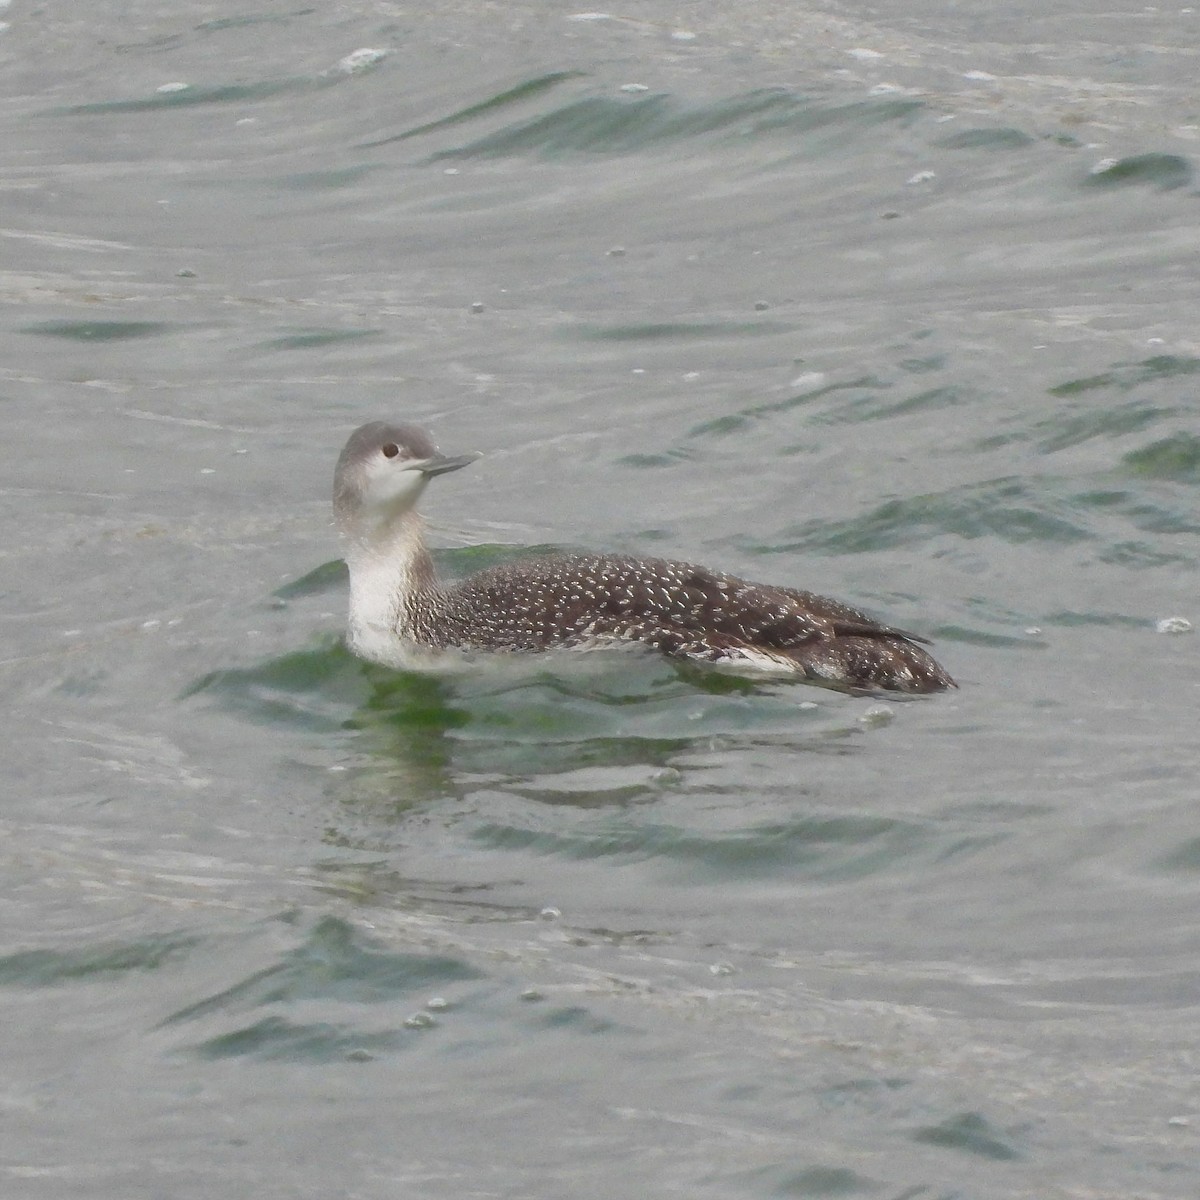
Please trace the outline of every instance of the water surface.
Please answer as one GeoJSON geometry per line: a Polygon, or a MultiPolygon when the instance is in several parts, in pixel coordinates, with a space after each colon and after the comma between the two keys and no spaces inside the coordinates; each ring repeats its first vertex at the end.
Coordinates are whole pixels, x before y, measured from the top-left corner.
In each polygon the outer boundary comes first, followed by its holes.
{"type": "Polygon", "coordinates": [[[531,3],[384,11],[375,5],[5,8],[0,390],[10,455],[3,485],[5,767],[0,999],[6,1072],[0,1158],[5,1196],[572,1196],[1190,1197],[1200,1185],[1193,1057],[1200,846],[1194,822],[1196,637],[1198,548],[1195,16],[1186,10],[906,6],[895,11],[653,2],[599,15],[531,3]],[[441,569],[454,576],[539,547],[669,555],[839,596],[930,637],[961,690],[907,703],[724,676],[629,653],[470,663],[437,673],[394,674],[357,663],[340,644],[345,584],[327,501],[332,462],[351,427],[380,415],[428,425],[445,451],[486,454],[425,497],[441,569]]]}

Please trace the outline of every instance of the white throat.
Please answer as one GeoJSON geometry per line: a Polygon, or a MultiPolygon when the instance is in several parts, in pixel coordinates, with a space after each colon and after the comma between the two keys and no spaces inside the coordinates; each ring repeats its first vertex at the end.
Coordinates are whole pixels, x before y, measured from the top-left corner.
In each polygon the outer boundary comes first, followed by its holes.
{"type": "Polygon", "coordinates": [[[367,538],[348,531],[345,558],[349,570],[350,586],[348,641],[351,650],[360,656],[393,667],[406,665],[415,648],[408,631],[414,601],[423,589],[433,586],[432,564],[424,544],[422,520],[411,511],[385,526],[377,526],[367,538]]]}

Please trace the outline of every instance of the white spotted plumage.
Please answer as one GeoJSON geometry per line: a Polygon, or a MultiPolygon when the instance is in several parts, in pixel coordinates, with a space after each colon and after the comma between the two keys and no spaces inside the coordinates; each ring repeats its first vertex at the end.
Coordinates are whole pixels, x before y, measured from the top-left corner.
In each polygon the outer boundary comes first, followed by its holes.
{"type": "Polygon", "coordinates": [[[345,541],[351,588],[348,642],[364,658],[400,668],[449,647],[495,651],[532,651],[635,640],[670,655],[713,663],[784,672],[848,686],[925,693],[956,685],[911,634],[882,624],[838,601],[788,588],[758,584],[684,562],[610,555],[558,555],[521,560],[488,569],[447,587],[437,580],[415,505],[429,477],[467,465],[474,457],[443,457],[423,430],[376,422],[355,430],[338,460],[334,489],[335,514],[345,541]]]}

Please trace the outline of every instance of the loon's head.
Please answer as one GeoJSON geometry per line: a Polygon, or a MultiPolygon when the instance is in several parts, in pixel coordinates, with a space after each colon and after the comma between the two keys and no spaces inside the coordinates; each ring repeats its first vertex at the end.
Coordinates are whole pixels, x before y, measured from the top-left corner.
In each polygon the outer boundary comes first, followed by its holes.
{"type": "Polygon", "coordinates": [[[360,427],[349,438],[339,457],[334,474],[333,503],[338,524],[343,533],[363,539],[384,531],[396,520],[413,509],[427,482],[432,476],[465,467],[480,457],[477,453],[450,458],[440,454],[428,434],[416,427],[384,422],[371,422],[360,427]]]}

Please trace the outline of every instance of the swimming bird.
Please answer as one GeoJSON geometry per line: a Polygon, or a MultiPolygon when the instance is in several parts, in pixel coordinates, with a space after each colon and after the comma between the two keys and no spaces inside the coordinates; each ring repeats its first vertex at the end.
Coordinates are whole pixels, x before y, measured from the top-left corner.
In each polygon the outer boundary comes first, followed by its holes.
{"type": "Polygon", "coordinates": [[[413,426],[376,421],[357,428],[343,448],[335,470],[333,502],[350,576],[348,645],[361,658],[402,669],[438,650],[534,651],[635,642],[675,657],[745,669],[768,670],[838,687],[924,693],[956,686],[949,674],[919,644],[923,638],[878,622],[855,608],[806,591],[756,583],[689,563],[610,554],[560,554],[519,560],[487,569],[450,585],[438,581],[416,504],[431,478],[466,467],[480,455],[443,456],[427,433],[413,426]]]}

